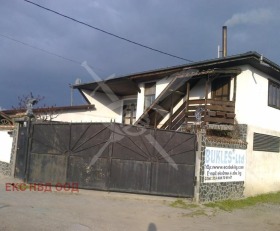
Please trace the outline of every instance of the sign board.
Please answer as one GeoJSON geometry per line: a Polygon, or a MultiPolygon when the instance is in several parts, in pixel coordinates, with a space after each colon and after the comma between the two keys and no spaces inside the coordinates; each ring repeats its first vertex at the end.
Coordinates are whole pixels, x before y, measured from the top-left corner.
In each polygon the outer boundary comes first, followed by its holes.
{"type": "Polygon", "coordinates": [[[228,182],[236,182],[245,180],[245,170],[246,154],[246,150],[211,147],[206,147],[205,152],[204,176],[204,183],[228,182]]]}

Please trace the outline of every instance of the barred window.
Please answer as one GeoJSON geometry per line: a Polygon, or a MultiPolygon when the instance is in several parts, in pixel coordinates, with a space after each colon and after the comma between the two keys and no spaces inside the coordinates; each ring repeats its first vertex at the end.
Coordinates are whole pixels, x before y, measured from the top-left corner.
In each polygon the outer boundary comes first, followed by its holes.
{"type": "Polygon", "coordinates": [[[268,106],[274,107],[275,108],[280,109],[280,84],[274,83],[276,82],[269,81],[268,98],[268,106]]]}

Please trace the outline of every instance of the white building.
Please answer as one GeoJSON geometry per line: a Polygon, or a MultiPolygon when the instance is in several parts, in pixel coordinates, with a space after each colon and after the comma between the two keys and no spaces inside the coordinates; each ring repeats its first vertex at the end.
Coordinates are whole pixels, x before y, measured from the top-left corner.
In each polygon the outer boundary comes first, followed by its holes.
{"type": "Polygon", "coordinates": [[[247,125],[247,144],[245,190],[245,196],[280,190],[280,107],[280,67],[276,64],[255,52],[250,52],[239,55],[221,58],[133,74],[101,82],[97,82],[75,85],[74,88],[78,89],[89,104],[95,105],[96,110],[92,111],[88,121],[99,122],[108,122],[113,121],[121,123],[141,125],[173,130],[182,129],[189,130],[195,124],[207,125],[213,128],[217,125],[222,125],[230,130],[233,125],[240,124],[247,125]]]}

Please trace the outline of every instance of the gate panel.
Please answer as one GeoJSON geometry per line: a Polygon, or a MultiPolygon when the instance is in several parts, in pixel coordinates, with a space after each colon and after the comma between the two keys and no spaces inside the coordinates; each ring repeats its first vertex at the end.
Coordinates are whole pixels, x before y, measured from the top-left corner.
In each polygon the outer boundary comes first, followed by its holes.
{"type": "Polygon", "coordinates": [[[91,159],[90,157],[84,158],[86,157],[76,156],[70,156],[69,160],[68,171],[67,182],[77,182],[80,188],[85,188],[100,189],[105,190],[107,189],[108,167],[108,160],[105,158],[99,158],[93,165],[89,166],[90,161],[91,163],[91,159]]]}
{"type": "Polygon", "coordinates": [[[109,151],[110,146],[108,142],[112,133],[111,129],[112,125],[110,124],[96,123],[94,124],[90,123],[85,124],[71,124],[71,130],[70,147],[71,147],[69,159],[67,181],[70,182],[77,182],[80,188],[87,188],[107,190],[108,177],[109,163],[108,159],[109,155],[109,151]]]}
{"type": "Polygon", "coordinates": [[[142,161],[125,160],[113,159],[112,161],[110,181],[110,188],[108,189],[114,190],[130,192],[141,192],[148,193],[150,190],[150,177],[151,163],[142,161]]]}
{"type": "Polygon", "coordinates": [[[69,143],[70,135],[69,137],[70,132],[70,128],[68,124],[51,124],[53,123],[47,124],[48,123],[44,124],[35,124],[32,126],[33,128],[32,143],[31,149],[31,153],[54,154],[59,154],[61,155],[67,153],[69,149],[69,143]]]}
{"type": "Polygon", "coordinates": [[[115,124],[114,129],[114,133],[113,152],[112,157],[116,159],[132,160],[139,161],[144,161],[151,160],[154,155],[154,149],[152,145],[147,138],[147,135],[154,136],[154,132],[152,129],[148,129],[140,127],[132,126],[125,125],[115,124]]]}
{"type": "MultiPolygon", "coordinates": [[[[163,149],[174,161],[177,164],[187,164],[194,165],[195,161],[195,157],[196,139],[195,135],[179,132],[161,130],[157,130],[156,133],[155,137],[156,141],[163,149]]],[[[166,163],[167,159],[162,155],[162,153],[157,152],[158,161],[166,163]]]]}
{"type": "MultiPolygon", "coordinates": [[[[104,146],[109,139],[111,134],[111,124],[107,124],[97,123],[93,124],[87,123],[89,124],[74,124],[68,125],[71,129],[71,134],[69,131],[68,136],[70,135],[70,145],[71,155],[79,156],[84,157],[89,157],[93,158],[97,154],[99,154],[100,149],[104,146]]],[[[109,155],[109,148],[108,144],[103,151],[100,156],[105,157],[109,155]]]]}
{"type": "Polygon", "coordinates": [[[167,163],[159,163],[153,164],[152,171],[152,176],[151,191],[153,194],[166,195],[183,196],[192,197],[194,193],[194,166],[189,165],[177,164],[177,169],[167,163]]]}
{"type": "Polygon", "coordinates": [[[66,181],[66,175],[67,157],[65,156],[59,155],[41,154],[31,153],[30,158],[30,165],[29,169],[28,181],[31,183],[50,183],[54,185],[58,183],[64,184],[66,181]]]}

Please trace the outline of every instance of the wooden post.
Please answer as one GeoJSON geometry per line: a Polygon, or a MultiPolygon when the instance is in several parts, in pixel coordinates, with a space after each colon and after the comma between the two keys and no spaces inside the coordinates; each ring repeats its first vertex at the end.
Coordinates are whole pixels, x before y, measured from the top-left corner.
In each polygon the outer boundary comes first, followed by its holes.
{"type": "Polygon", "coordinates": [[[154,128],[157,129],[157,116],[158,110],[156,109],[154,109],[155,113],[154,124],[154,128]]]}
{"type": "Polygon", "coordinates": [[[169,125],[169,129],[170,131],[172,127],[172,123],[173,109],[173,94],[174,94],[172,91],[171,96],[171,105],[170,110],[169,125]]]}
{"type": "Polygon", "coordinates": [[[188,109],[189,100],[190,88],[190,83],[188,80],[187,85],[185,100],[185,105],[186,103],[185,112],[185,119],[186,129],[187,127],[188,121],[187,117],[188,109]]]}
{"type": "Polygon", "coordinates": [[[203,115],[204,113],[204,123],[205,121],[205,120],[207,112],[207,101],[208,97],[209,85],[210,80],[209,79],[209,74],[208,77],[206,81],[205,88],[205,100],[204,111],[203,115]]]}
{"type": "Polygon", "coordinates": [[[237,81],[237,76],[235,76],[234,79],[234,86],[233,99],[234,103],[236,100],[236,95],[237,81]]]}

